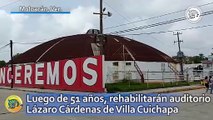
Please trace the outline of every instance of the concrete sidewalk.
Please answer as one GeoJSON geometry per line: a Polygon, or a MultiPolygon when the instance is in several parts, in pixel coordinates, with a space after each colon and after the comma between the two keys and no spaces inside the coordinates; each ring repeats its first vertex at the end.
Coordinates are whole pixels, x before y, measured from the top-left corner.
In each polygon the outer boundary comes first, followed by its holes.
{"type": "MultiPolygon", "coordinates": [[[[186,91],[199,89],[203,89],[206,88],[202,85],[193,85],[189,86],[185,86],[175,87],[164,88],[152,89],[139,91],[135,91],[127,92],[128,93],[168,93],[177,92],[186,91]]],[[[14,90],[28,92],[43,93],[81,93],[83,92],[73,91],[66,91],[56,90],[46,89],[30,88],[16,88],[16,87],[12,89],[9,87],[0,86],[0,89],[14,90]]]]}
{"type": "MultiPolygon", "coordinates": [[[[152,89],[140,91],[135,91],[132,93],[171,93],[176,92],[187,91],[192,90],[203,89],[206,87],[202,85],[192,85],[190,86],[186,86],[174,87],[164,88],[152,89]]],[[[131,93],[133,92],[128,92],[131,93]]]]}

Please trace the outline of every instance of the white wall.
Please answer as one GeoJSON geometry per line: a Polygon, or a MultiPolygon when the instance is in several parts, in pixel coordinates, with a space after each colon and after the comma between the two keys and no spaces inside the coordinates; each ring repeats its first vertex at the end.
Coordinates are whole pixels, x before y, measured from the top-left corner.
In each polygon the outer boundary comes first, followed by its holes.
{"type": "MultiPolygon", "coordinates": [[[[110,83],[122,80],[125,78],[128,79],[140,81],[140,76],[137,71],[134,65],[134,62],[132,61],[105,61],[104,66],[104,79],[106,83],[110,83]],[[113,65],[114,62],[118,62],[118,66],[113,65]],[[126,63],[131,63],[131,65],[126,65],[126,63]]],[[[137,62],[138,65],[142,71],[144,75],[144,79],[155,80],[162,80],[162,79],[166,80],[170,79],[175,79],[175,75],[172,71],[168,66],[168,63],[164,62],[137,62]]]]}

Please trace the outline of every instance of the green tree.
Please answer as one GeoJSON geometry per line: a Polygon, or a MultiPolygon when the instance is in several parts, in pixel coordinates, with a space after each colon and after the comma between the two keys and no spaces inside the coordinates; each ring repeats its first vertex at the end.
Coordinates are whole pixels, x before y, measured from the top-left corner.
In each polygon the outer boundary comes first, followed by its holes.
{"type": "Polygon", "coordinates": [[[20,54],[21,53],[18,53],[14,55],[13,56],[14,59],[18,57],[20,54]]]}
{"type": "Polygon", "coordinates": [[[201,60],[204,60],[205,56],[204,58],[204,54],[200,53],[199,56],[201,60]]]}
{"type": "Polygon", "coordinates": [[[194,63],[201,63],[202,61],[201,57],[199,56],[194,56],[193,59],[194,63]]]}
{"type": "MultiPolygon", "coordinates": [[[[207,60],[207,56],[206,58],[203,53],[201,53],[195,56],[186,56],[183,58],[183,62],[186,64],[200,63],[204,60],[207,60]]],[[[173,56],[172,58],[178,61],[178,57],[177,56],[173,56]]]]}
{"type": "Polygon", "coordinates": [[[6,66],[6,62],[4,60],[0,60],[0,67],[2,67],[6,66]]]}

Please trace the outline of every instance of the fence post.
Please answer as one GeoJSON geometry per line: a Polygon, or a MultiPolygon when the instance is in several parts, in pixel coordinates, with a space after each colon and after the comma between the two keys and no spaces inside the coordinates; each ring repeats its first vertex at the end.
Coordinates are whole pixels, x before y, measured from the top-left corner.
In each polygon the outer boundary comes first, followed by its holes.
{"type": "Polygon", "coordinates": [[[149,88],[149,80],[148,73],[149,75],[149,70],[145,73],[147,73],[147,83],[146,81],[147,84],[147,88],[149,88]]]}

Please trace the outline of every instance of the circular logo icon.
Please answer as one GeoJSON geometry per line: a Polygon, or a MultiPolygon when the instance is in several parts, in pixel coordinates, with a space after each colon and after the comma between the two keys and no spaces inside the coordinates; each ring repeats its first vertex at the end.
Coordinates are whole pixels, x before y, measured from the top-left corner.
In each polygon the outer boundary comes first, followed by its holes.
{"type": "Polygon", "coordinates": [[[22,99],[18,96],[16,95],[12,95],[8,97],[7,97],[5,101],[5,106],[8,111],[14,113],[18,112],[22,109],[23,105],[22,99]]]}
{"type": "Polygon", "coordinates": [[[193,7],[191,7],[187,9],[185,15],[188,20],[193,23],[198,23],[196,22],[200,21],[201,17],[201,10],[199,8],[193,7]]]}

